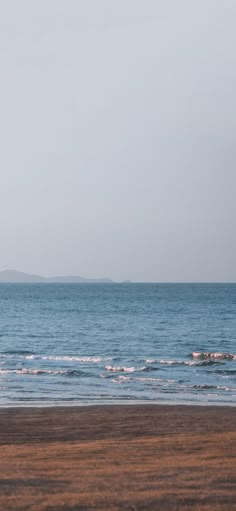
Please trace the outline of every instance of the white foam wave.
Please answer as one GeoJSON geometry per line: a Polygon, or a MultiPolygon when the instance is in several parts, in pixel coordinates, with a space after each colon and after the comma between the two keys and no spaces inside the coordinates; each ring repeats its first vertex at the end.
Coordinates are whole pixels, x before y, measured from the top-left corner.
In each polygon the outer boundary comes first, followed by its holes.
{"type": "Polygon", "coordinates": [[[198,364],[197,363],[197,361],[190,360],[186,361],[181,360],[166,360],[164,359],[159,361],[160,364],[169,365],[186,365],[190,366],[198,364]]]}
{"type": "Polygon", "coordinates": [[[131,381],[144,382],[153,382],[172,383],[176,383],[176,380],[172,379],[167,379],[151,377],[141,377],[129,376],[119,375],[116,380],[112,380],[110,381],[121,382],[131,381]]]}
{"type": "Polygon", "coordinates": [[[158,381],[158,382],[163,381],[163,380],[159,378],[143,377],[135,377],[119,376],[119,380],[124,381],[139,381],[143,382],[147,381],[151,382],[158,381]]]}
{"type": "Polygon", "coordinates": [[[65,371],[58,370],[54,370],[36,369],[23,368],[21,369],[0,369],[0,374],[12,374],[27,375],[31,375],[50,374],[65,374],[65,371]]]}
{"type": "Polygon", "coordinates": [[[73,376],[77,376],[84,373],[80,372],[82,371],[72,370],[58,370],[44,369],[22,368],[20,369],[0,369],[0,375],[8,375],[12,374],[23,375],[56,375],[73,376]]]}
{"type": "Polygon", "coordinates": [[[77,361],[81,363],[97,363],[112,360],[112,357],[89,356],[70,356],[64,355],[66,356],[56,355],[43,355],[29,354],[25,355],[15,354],[0,354],[0,358],[9,359],[15,359],[15,358],[27,360],[40,360],[63,361],[68,362],[73,361],[77,361]]]}
{"type": "Polygon", "coordinates": [[[149,369],[145,366],[141,367],[133,367],[118,366],[106,365],[105,368],[106,371],[113,372],[124,372],[131,373],[139,371],[144,371],[149,369]]]}
{"type": "Polygon", "coordinates": [[[215,352],[194,352],[193,351],[192,356],[194,359],[207,360],[236,360],[236,354],[231,353],[215,352]]]}
{"type": "Polygon", "coordinates": [[[185,384],[187,385],[180,385],[179,388],[188,390],[193,391],[191,390],[198,391],[210,390],[214,391],[218,390],[229,391],[236,391],[236,388],[234,387],[217,385],[199,384],[193,385],[189,385],[185,384]]]}
{"type": "Polygon", "coordinates": [[[84,356],[80,357],[76,356],[54,356],[50,355],[46,356],[46,355],[41,357],[43,361],[44,360],[48,360],[63,361],[77,361],[83,363],[97,363],[112,360],[112,358],[110,357],[89,356],[84,356]]]}

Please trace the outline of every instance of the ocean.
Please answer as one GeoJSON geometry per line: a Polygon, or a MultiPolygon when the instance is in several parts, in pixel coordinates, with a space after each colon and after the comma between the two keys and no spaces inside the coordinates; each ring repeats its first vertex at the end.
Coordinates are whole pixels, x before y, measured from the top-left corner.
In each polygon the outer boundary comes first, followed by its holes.
{"type": "Polygon", "coordinates": [[[73,404],[77,405],[98,403],[171,403],[236,405],[236,284],[0,284],[0,406],[45,406],[73,404]]]}

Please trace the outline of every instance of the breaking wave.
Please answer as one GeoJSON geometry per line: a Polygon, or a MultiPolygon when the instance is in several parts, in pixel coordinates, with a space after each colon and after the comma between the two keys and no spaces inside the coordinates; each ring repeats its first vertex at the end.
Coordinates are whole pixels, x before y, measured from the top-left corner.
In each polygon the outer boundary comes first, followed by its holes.
{"type": "Polygon", "coordinates": [[[106,366],[105,367],[106,371],[113,372],[125,372],[130,373],[142,371],[148,371],[152,369],[146,366],[140,367],[134,367],[116,366],[108,365],[106,366]]]}
{"type": "Polygon", "coordinates": [[[236,388],[234,387],[224,386],[218,385],[214,385],[201,384],[197,385],[193,385],[188,387],[190,388],[202,391],[207,390],[215,390],[232,391],[236,391],[236,388]]]}
{"type": "Polygon", "coordinates": [[[6,358],[16,356],[26,356],[33,355],[33,352],[28,350],[23,349],[21,350],[7,350],[3,352],[0,356],[6,358]]]}
{"type": "Polygon", "coordinates": [[[132,376],[132,377],[120,375],[118,377],[119,382],[120,381],[131,381],[150,382],[161,382],[174,383],[177,381],[173,379],[167,379],[151,377],[136,377],[132,376]]]}
{"type": "Polygon", "coordinates": [[[217,360],[210,360],[212,359],[206,360],[200,359],[198,360],[180,360],[182,361],[176,360],[160,360],[159,363],[164,365],[168,365],[179,366],[177,365],[192,366],[211,365],[219,363],[217,360]]]}
{"type": "Polygon", "coordinates": [[[80,376],[86,374],[82,371],[76,370],[60,370],[40,369],[23,368],[19,369],[0,369],[0,375],[8,375],[12,374],[23,375],[55,375],[74,376],[80,376]]]}
{"type": "Polygon", "coordinates": [[[7,352],[0,354],[0,358],[9,359],[16,358],[27,360],[41,360],[60,361],[71,362],[77,361],[81,363],[97,363],[112,360],[112,357],[89,356],[70,356],[64,355],[66,356],[54,355],[41,355],[33,354],[30,352],[24,350],[17,352],[7,352]]]}
{"type": "Polygon", "coordinates": [[[236,360],[236,354],[219,352],[193,352],[192,355],[193,359],[204,360],[204,361],[213,360],[236,360]]]}
{"type": "Polygon", "coordinates": [[[113,359],[110,357],[90,356],[64,356],[54,356],[51,355],[47,356],[41,356],[41,359],[44,360],[66,361],[77,361],[83,363],[97,363],[107,361],[113,359]]]}

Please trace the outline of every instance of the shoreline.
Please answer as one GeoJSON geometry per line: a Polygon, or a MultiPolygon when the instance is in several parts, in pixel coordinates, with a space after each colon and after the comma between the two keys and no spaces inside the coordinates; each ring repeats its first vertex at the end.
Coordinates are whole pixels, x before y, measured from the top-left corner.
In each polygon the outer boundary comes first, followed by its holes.
{"type": "Polygon", "coordinates": [[[93,400],[88,401],[78,402],[72,402],[68,400],[68,402],[48,402],[44,403],[40,402],[28,403],[23,402],[22,404],[18,403],[15,404],[9,403],[0,404],[0,410],[19,409],[36,409],[40,408],[44,409],[73,408],[104,407],[111,406],[117,407],[128,406],[154,406],[159,407],[165,406],[176,407],[180,407],[184,406],[189,407],[224,408],[236,408],[236,402],[218,401],[197,401],[188,400],[178,401],[165,400],[161,401],[147,400],[116,400],[118,401],[109,400],[97,403],[97,400],[91,401],[93,400]]]}
{"type": "Polygon", "coordinates": [[[159,509],[166,511],[178,510],[229,511],[236,510],[236,408],[228,406],[202,406],[150,404],[98,405],[88,406],[22,407],[0,408],[0,509],[7,511],[30,509],[34,511],[108,511],[155,511],[159,509]]]}

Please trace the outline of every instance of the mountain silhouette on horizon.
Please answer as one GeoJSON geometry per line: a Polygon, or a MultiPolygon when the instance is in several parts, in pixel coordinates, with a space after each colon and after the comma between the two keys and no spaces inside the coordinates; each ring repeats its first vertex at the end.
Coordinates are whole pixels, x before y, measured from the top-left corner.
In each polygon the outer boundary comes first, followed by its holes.
{"type": "Polygon", "coordinates": [[[44,277],[15,270],[6,270],[0,271],[0,283],[112,283],[113,281],[108,278],[93,278],[95,279],[80,277],[82,276],[64,276],[48,277],[44,277]]]}

